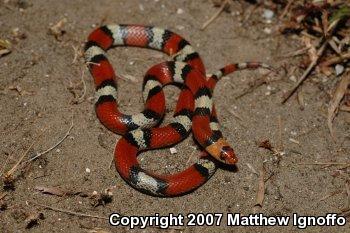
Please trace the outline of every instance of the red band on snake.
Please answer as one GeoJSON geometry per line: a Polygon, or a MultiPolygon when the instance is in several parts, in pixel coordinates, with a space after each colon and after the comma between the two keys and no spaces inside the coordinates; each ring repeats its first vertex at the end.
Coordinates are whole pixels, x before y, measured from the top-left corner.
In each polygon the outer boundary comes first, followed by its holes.
{"type": "Polygon", "coordinates": [[[226,66],[207,78],[202,60],[187,41],[177,34],[167,30],[154,27],[131,25],[107,25],[97,29],[89,35],[85,48],[85,58],[95,82],[97,101],[95,107],[97,115],[102,124],[110,130],[123,136],[118,142],[115,149],[115,164],[120,175],[130,185],[140,191],[154,196],[175,196],[190,192],[205,183],[217,169],[217,163],[211,160],[210,155],[219,161],[228,164],[235,164],[237,160],[233,150],[223,137],[218,125],[215,109],[212,100],[212,92],[218,80],[223,76],[240,69],[264,67],[269,69],[270,67],[262,63],[243,63],[231,64],[226,66]],[[119,112],[117,102],[117,88],[115,72],[106,55],[106,51],[113,46],[133,46],[153,49],[161,51],[173,57],[173,61],[160,63],[149,69],[144,78],[143,87],[143,96],[145,103],[145,109],[140,114],[128,115],[119,112]],[[191,166],[180,173],[168,175],[156,175],[141,168],[137,160],[137,156],[140,151],[170,146],[179,142],[187,136],[192,127],[195,140],[207,151],[191,166]],[[163,117],[165,110],[165,97],[162,90],[163,86],[175,83],[181,84],[182,88],[175,111],[172,123],[163,127],[153,128],[163,117]]]}

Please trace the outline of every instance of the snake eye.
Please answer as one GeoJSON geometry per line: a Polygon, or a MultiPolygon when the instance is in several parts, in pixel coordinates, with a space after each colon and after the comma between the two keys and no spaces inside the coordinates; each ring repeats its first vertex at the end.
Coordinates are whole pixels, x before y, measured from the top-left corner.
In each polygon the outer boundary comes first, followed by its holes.
{"type": "Polygon", "coordinates": [[[228,146],[223,146],[221,151],[220,154],[220,158],[224,163],[233,165],[233,164],[237,163],[238,160],[232,148],[228,146]]]}

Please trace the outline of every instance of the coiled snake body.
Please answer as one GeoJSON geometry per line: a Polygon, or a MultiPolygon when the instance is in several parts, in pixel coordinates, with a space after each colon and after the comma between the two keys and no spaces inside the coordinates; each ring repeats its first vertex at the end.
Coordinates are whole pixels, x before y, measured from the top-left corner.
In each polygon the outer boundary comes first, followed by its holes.
{"type": "Polygon", "coordinates": [[[212,161],[211,156],[217,160],[227,164],[235,164],[237,159],[233,150],[223,137],[220,131],[212,98],[212,92],[218,80],[223,76],[240,69],[264,67],[269,68],[266,64],[249,62],[232,64],[226,66],[207,78],[203,63],[199,55],[187,41],[177,34],[167,30],[155,27],[132,25],[107,25],[94,30],[89,36],[85,48],[85,58],[95,82],[96,90],[96,102],[95,107],[97,115],[102,124],[110,130],[123,136],[115,146],[115,165],[122,178],[133,187],[142,192],[156,196],[177,196],[191,191],[200,186],[208,180],[217,168],[216,162],[212,161]],[[143,96],[145,103],[145,109],[140,113],[133,115],[122,114],[118,109],[116,76],[113,68],[107,59],[106,51],[113,46],[133,46],[153,49],[161,51],[173,57],[172,61],[164,62],[151,67],[145,75],[143,85],[143,96]],[[179,142],[185,138],[191,129],[196,140],[205,150],[195,163],[184,171],[169,175],[156,175],[141,168],[137,160],[137,154],[141,151],[170,146],[179,142]],[[154,128],[164,115],[165,109],[165,97],[161,87],[169,84],[181,84],[181,90],[172,122],[168,126],[154,128]]]}

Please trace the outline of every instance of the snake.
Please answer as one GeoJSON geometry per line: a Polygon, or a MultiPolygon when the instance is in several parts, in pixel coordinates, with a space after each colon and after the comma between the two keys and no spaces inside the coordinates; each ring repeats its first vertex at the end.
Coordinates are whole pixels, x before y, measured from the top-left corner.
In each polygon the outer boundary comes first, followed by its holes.
{"type": "Polygon", "coordinates": [[[219,162],[231,165],[235,164],[238,160],[233,149],[224,138],[220,130],[216,112],[212,97],[215,86],[222,77],[238,70],[247,69],[255,69],[260,67],[270,69],[268,65],[258,62],[252,62],[234,63],[227,65],[211,75],[207,75],[202,59],[189,42],[179,35],[169,30],[151,26],[114,24],[110,24],[95,29],[88,37],[84,50],[85,61],[94,80],[96,97],[95,109],[97,117],[107,129],[122,136],[116,144],[114,151],[115,167],[122,178],[131,186],[139,191],[153,196],[168,197],[183,195],[192,191],[204,184],[216,172],[219,162]],[[107,57],[107,50],[119,46],[128,46],[145,48],[162,51],[173,59],[152,66],[146,73],[143,80],[142,93],[145,104],[144,110],[140,113],[129,115],[118,110],[118,98],[117,77],[113,67],[107,57]],[[195,139],[203,149],[200,155],[194,163],[183,171],[172,174],[155,174],[142,168],[136,158],[142,151],[172,146],[186,138],[191,130],[195,139]],[[171,123],[165,126],[157,127],[165,113],[165,96],[162,88],[167,85],[178,85],[181,89],[171,123]]]}

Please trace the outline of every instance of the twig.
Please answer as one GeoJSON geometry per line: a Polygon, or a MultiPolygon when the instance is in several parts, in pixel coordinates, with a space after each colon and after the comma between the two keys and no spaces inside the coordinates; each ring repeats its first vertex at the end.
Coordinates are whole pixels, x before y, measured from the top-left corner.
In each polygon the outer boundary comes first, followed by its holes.
{"type": "Polygon", "coordinates": [[[230,109],[227,111],[240,121],[244,122],[242,121],[244,121],[236,112],[231,109],[230,109]]]}
{"type": "Polygon", "coordinates": [[[225,2],[223,2],[218,10],[209,20],[204,23],[200,29],[203,30],[210,24],[222,13],[226,6],[229,2],[229,0],[225,0],[225,2]]]}
{"type": "Polygon", "coordinates": [[[328,40],[325,40],[317,52],[317,58],[312,61],[309,65],[307,69],[303,74],[294,87],[283,100],[282,103],[283,104],[293,95],[298,88],[306,79],[310,73],[314,68],[316,66],[319,59],[322,55],[326,48],[328,43],[328,40]]]}
{"type": "Polygon", "coordinates": [[[338,191],[333,191],[333,192],[325,196],[318,200],[319,202],[322,201],[323,201],[331,197],[341,193],[344,191],[342,190],[336,190],[338,191]]]}
{"type": "Polygon", "coordinates": [[[329,166],[336,166],[340,165],[345,166],[350,165],[350,163],[346,163],[334,162],[322,162],[318,163],[300,163],[297,165],[314,165],[329,166]]]}
{"type": "Polygon", "coordinates": [[[32,143],[28,148],[23,154],[14,166],[6,173],[4,177],[6,178],[7,177],[11,177],[13,173],[14,173],[25,157],[37,141],[44,133],[45,132],[47,128],[45,128],[33,141],[32,143]]]}
{"type": "Polygon", "coordinates": [[[295,0],[289,0],[282,13],[279,17],[280,20],[283,19],[286,14],[287,14],[290,7],[294,1],[295,0]]]}
{"type": "Polygon", "coordinates": [[[304,110],[305,106],[305,104],[303,95],[302,86],[297,92],[297,98],[299,106],[300,109],[303,110],[304,110]]]}
{"type": "Polygon", "coordinates": [[[350,185],[348,180],[345,185],[345,189],[347,196],[347,207],[350,208],[350,185]]]}
{"type": "MultiPolygon", "coordinates": [[[[95,218],[98,219],[108,220],[109,218],[96,215],[92,215],[80,212],[76,212],[68,210],[58,208],[42,204],[31,201],[27,201],[27,203],[28,203],[48,209],[54,211],[64,213],[70,215],[81,217],[95,218]]],[[[169,229],[179,230],[183,230],[184,228],[172,226],[170,226],[169,229]]],[[[150,228],[154,228],[159,229],[159,226],[149,226],[150,228]]],[[[119,214],[121,217],[125,215],[119,214]]]]}
{"type": "Polygon", "coordinates": [[[246,164],[248,167],[252,172],[252,173],[257,175],[258,177],[259,175],[259,174],[256,170],[250,163],[246,163],[246,164]]]}
{"type": "Polygon", "coordinates": [[[10,159],[11,155],[12,154],[9,154],[6,159],[3,163],[3,165],[0,171],[0,176],[2,176],[3,172],[5,169],[10,159]]]}
{"type": "Polygon", "coordinates": [[[281,115],[278,115],[278,132],[279,142],[278,149],[279,151],[283,151],[283,147],[284,147],[283,143],[282,134],[282,120],[281,115]]]}
{"type": "Polygon", "coordinates": [[[111,169],[114,162],[114,155],[110,162],[108,168],[109,169],[111,169]]]}
{"type": "Polygon", "coordinates": [[[348,87],[350,84],[350,73],[346,73],[342,78],[336,88],[334,95],[329,104],[328,110],[327,123],[331,136],[334,141],[336,141],[336,137],[335,133],[333,129],[333,121],[338,111],[339,106],[341,102],[341,101],[344,97],[348,87]]]}
{"type": "Polygon", "coordinates": [[[327,29],[327,36],[329,36],[325,38],[322,44],[318,50],[316,54],[316,56],[310,64],[301,77],[298,81],[298,82],[294,87],[283,100],[282,103],[283,104],[293,95],[298,88],[306,79],[309,75],[312,70],[314,69],[318,62],[320,58],[323,54],[326,48],[329,43],[331,37],[335,30],[335,29],[339,22],[339,20],[335,20],[327,29]]]}
{"type": "Polygon", "coordinates": [[[79,49],[78,45],[77,47],[73,45],[71,45],[74,51],[74,55],[73,59],[72,64],[75,64],[79,56],[79,49]]]}
{"type": "Polygon", "coordinates": [[[257,88],[267,83],[266,77],[262,77],[264,78],[260,78],[254,81],[254,84],[252,85],[248,88],[242,92],[242,93],[235,97],[236,100],[250,93],[251,93],[257,88]]]}
{"type": "Polygon", "coordinates": [[[34,205],[42,207],[46,209],[53,210],[53,211],[60,212],[75,216],[84,217],[94,218],[108,220],[108,219],[109,218],[96,215],[92,215],[79,212],[76,212],[68,210],[58,208],[42,204],[30,201],[27,202],[30,203],[34,205]]]}
{"type": "Polygon", "coordinates": [[[84,77],[85,72],[84,71],[83,69],[82,72],[81,79],[83,86],[83,92],[81,96],[75,101],[76,104],[80,104],[79,103],[83,102],[84,98],[86,94],[86,88],[87,90],[86,83],[84,77]]]}
{"type": "Polygon", "coordinates": [[[69,136],[70,132],[74,125],[73,119],[71,123],[71,124],[68,130],[62,139],[57,142],[56,144],[44,151],[39,153],[37,153],[37,155],[31,158],[24,162],[27,163],[28,163],[32,161],[49,152],[54,149],[58,146],[69,136]]]}
{"type": "Polygon", "coordinates": [[[295,51],[291,52],[290,52],[284,55],[278,57],[282,58],[286,58],[293,57],[305,54],[307,52],[309,52],[307,51],[311,49],[309,48],[302,48],[295,51]]]}
{"type": "Polygon", "coordinates": [[[255,4],[253,5],[249,7],[248,7],[247,11],[244,11],[244,16],[245,16],[243,20],[242,19],[242,24],[245,25],[246,23],[251,17],[255,11],[258,7],[258,4],[255,4]]]}
{"type": "Polygon", "coordinates": [[[350,106],[340,106],[339,109],[341,111],[350,112],[350,106]]]}
{"type": "Polygon", "coordinates": [[[320,64],[321,68],[323,65],[323,67],[327,67],[333,65],[333,64],[337,64],[347,59],[350,59],[350,52],[342,54],[338,55],[340,56],[333,57],[321,63],[320,64]]]}
{"type": "Polygon", "coordinates": [[[2,193],[0,196],[0,200],[1,200],[8,194],[6,193],[2,193]]]}
{"type": "Polygon", "coordinates": [[[186,162],[186,166],[188,166],[192,161],[193,163],[193,161],[196,157],[200,157],[196,155],[197,151],[196,149],[193,149],[190,155],[189,156],[187,161],[186,162]]]}
{"type": "Polygon", "coordinates": [[[121,76],[117,76],[118,79],[122,79],[122,80],[134,83],[136,83],[138,79],[134,76],[126,74],[125,74],[121,76]]]}
{"type": "Polygon", "coordinates": [[[265,168],[264,161],[261,168],[261,169],[259,173],[258,190],[257,192],[256,203],[254,206],[255,208],[253,209],[257,210],[258,207],[262,208],[265,195],[265,172],[266,174],[265,168]]]}

